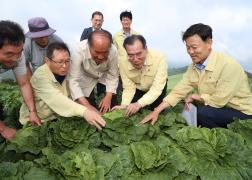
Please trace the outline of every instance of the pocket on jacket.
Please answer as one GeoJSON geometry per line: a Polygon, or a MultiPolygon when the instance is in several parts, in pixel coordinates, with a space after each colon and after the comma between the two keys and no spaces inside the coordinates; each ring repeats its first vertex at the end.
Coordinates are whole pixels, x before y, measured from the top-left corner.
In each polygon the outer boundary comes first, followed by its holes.
{"type": "Polygon", "coordinates": [[[218,80],[211,76],[207,77],[203,83],[205,84],[203,84],[201,89],[206,91],[210,93],[214,93],[216,90],[216,86],[218,82],[217,82],[218,80]]]}

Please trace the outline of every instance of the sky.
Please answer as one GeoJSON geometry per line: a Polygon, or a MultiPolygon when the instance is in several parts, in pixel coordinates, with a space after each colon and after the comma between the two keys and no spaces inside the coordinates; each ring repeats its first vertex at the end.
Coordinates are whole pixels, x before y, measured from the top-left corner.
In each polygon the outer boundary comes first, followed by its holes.
{"type": "Polygon", "coordinates": [[[1,0],[0,20],[11,20],[20,24],[26,32],[28,31],[27,20],[33,17],[42,17],[46,18],[50,26],[58,31],[55,33],[62,38],[69,46],[73,52],[84,28],[91,26],[91,14],[95,11],[101,11],[104,16],[103,28],[114,34],[121,29],[121,23],[119,17],[120,13],[125,10],[130,10],[133,15],[132,29],[143,35],[146,39],[148,48],[158,49],[164,53],[167,57],[168,67],[171,68],[184,66],[190,64],[191,60],[186,51],[185,45],[181,39],[182,33],[191,25],[197,23],[202,23],[210,25],[213,30],[213,49],[224,52],[231,55],[241,63],[246,70],[252,70],[252,0],[70,0],[1,0]]]}

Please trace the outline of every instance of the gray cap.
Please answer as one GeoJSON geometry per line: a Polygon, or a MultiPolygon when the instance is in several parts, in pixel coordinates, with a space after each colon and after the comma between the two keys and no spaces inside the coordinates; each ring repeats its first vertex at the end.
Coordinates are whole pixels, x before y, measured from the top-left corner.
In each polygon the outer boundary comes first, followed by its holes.
{"type": "Polygon", "coordinates": [[[49,25],[45,18],[41,17],[36,17],[34,18],[29,19],[28,24],[29,30],[26,34],[27,37],[32,38],[38,38],[42,37],[49,36],[57,31],[49,27],[49,25]]]}

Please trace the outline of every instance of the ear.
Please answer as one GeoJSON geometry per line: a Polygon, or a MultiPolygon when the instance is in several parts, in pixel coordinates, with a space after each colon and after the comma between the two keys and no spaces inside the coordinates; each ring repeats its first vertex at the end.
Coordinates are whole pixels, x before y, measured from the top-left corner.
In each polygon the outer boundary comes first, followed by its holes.
{"type": "Polygon", "coordinates": [[[147,45],[144,49],[144,50],[147,55],[148,51],[147,45]]]}
{"type": "Polygon", "coordinates": [[[207,39],[207,43],[211,48],[212,44],[212,39],[210,38],[207,39]]]}
{"type": "Polygon", "coordinates": [[[46,57],[45,56],[44,62],[45,60],[45,63],[49,65],[50,63],[50,59],[46,57]]]}

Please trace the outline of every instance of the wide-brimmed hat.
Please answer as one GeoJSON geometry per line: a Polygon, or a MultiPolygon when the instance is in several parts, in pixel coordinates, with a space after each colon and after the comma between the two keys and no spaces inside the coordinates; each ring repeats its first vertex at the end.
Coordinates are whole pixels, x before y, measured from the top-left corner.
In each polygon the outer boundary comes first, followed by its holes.
{"type": "Polygon", "coordinates": [[[28,20],[28,24],[29,30],[26,34],[27,37],[32,38],[38,38],[42,37],[49,36],[57,31],[49,27],[49,25],[45,18],[41,17],[36,17],[28,20]]]}

